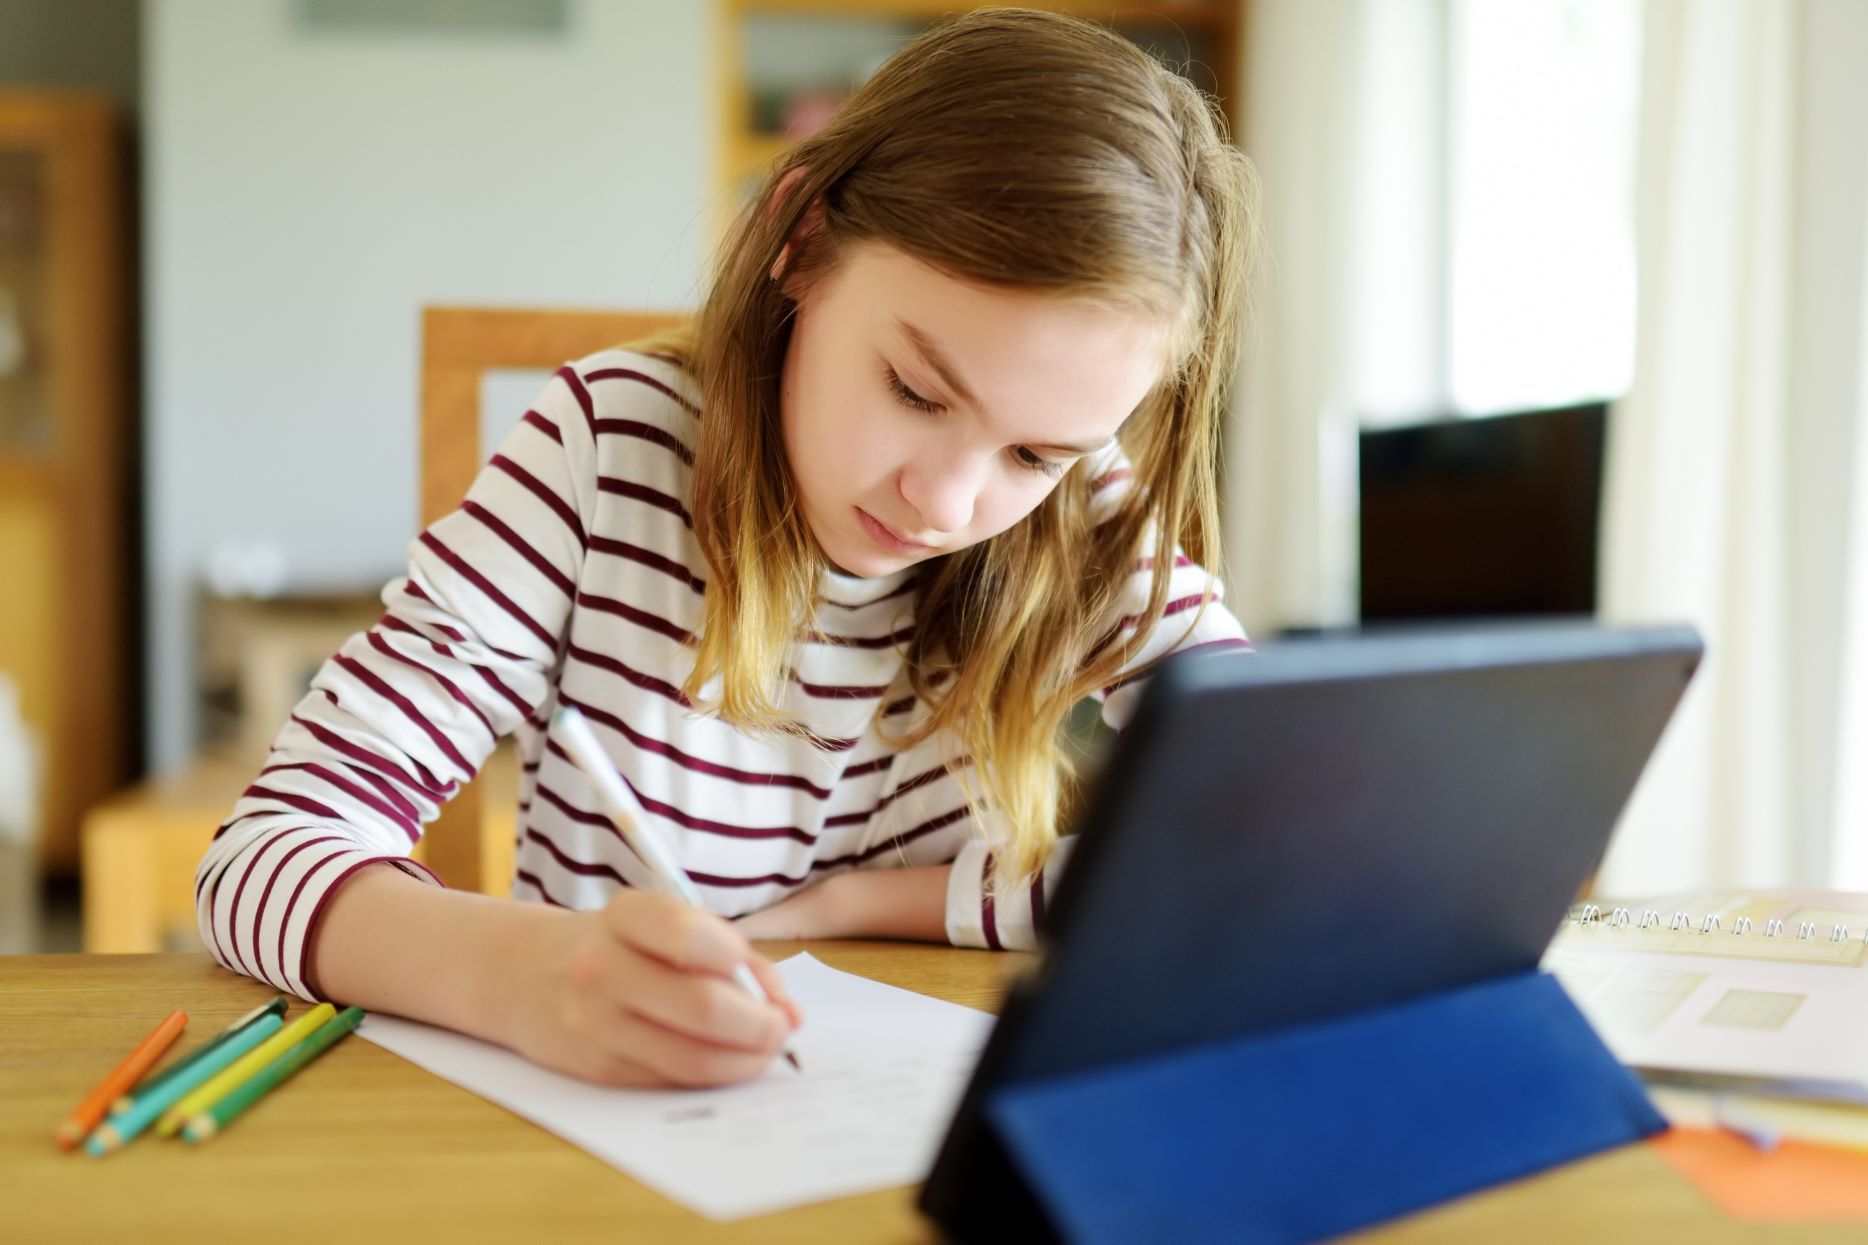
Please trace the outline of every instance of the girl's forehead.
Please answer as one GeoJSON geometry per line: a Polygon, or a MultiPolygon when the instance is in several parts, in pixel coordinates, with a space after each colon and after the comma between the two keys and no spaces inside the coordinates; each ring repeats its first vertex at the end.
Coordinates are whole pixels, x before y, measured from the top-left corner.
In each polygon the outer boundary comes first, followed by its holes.
{"type": "Polygon", "coordinates": [[[961,279],[889,247],[868,243],[845,254],[834,282],[851,325],[891,355],[891,364],[911,366],[924,381],[958,381],[969,393],[947,393],[948,398],[973,399],[984,414],[1012,418],[1056,409],[1080,412],[1074,423],[1104,421],[1111,432],[1163,377],[1169,365],[1171,331],[1159,318],[1135,308],[1108,305],[1046,291],[985,284],[961,279]]]}

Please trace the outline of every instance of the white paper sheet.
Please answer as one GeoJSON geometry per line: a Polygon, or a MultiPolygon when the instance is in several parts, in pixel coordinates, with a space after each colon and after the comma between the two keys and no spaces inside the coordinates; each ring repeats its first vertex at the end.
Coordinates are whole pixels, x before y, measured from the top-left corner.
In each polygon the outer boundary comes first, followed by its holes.
{"type": "Polygon", "coordinates": [[[548,1071],[505,1049],[445,1030],[387,1016],[369,1015],[358,1030],[359,1035],[555,1133],[705,1216],[728,1220],[923,1179],[994,1019],[990,1014],[837,971],[802,953],[778,965],[806,1020],[792,1040],[803,1074],[779,1060],[756,1082],[718,1090],[637,1090],[604,1088],[548,1071]]]}

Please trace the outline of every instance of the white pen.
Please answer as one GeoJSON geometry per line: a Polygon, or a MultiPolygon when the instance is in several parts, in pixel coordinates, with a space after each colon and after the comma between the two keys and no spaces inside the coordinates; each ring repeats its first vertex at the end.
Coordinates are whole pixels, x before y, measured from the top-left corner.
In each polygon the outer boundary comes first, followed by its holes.
{"type": "MultiPolygon", "coordinates": [[[[582,714],[575,707],[565,706],[557,711],[553,723],[570,756],[593,785],[604,810],[631,849],[656,876],[667,891],[692,906],[705,910],[702,897],[649,824],[646,812],[615,769],[582,714]]],[[[736,967],[735,980],[753,997],[763,1002],[771,1002],[754,973],[743,963],[736,967]]],[[[801,1065],[789,1046],[780,1053],[800,1073],[801,1065]]]]}

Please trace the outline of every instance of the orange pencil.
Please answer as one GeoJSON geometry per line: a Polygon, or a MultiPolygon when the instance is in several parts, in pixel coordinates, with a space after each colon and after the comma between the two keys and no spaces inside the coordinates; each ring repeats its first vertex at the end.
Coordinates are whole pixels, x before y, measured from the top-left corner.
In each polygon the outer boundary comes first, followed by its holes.
{"type": "Polygon", "coordinates": [[[99,1122],[117,1097],[136,1083],[180,1035],[187,1021],[186,1012],[178,1010],[170,1015],[129,1054],[83,1101],[57,1129],[56,1140],[61,1148],[69,1150],[81,1142],[99,1122]]]}

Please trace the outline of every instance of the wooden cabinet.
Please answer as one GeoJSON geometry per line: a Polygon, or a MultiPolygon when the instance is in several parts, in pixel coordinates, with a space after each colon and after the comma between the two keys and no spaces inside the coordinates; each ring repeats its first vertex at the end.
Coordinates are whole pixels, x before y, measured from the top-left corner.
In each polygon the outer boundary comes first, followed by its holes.
{"type": "Polygon", "coordinates": [[[42,754],[41,859],[53,871],[68,872],[77,864],[78,824],[86,808],[123,784],[130,772],[139,704],[129,650],[134,634],[129,500],[135,459],[131,413],[126,199],[121,118],[109,100],[86,93],[0,90],[0,666],[21,689],[22,710],[42,754]]]}

